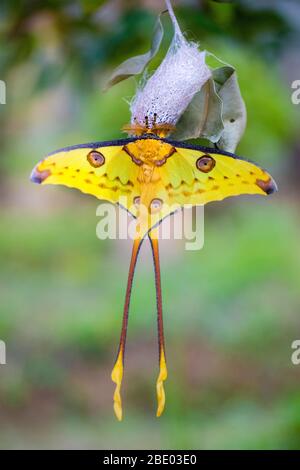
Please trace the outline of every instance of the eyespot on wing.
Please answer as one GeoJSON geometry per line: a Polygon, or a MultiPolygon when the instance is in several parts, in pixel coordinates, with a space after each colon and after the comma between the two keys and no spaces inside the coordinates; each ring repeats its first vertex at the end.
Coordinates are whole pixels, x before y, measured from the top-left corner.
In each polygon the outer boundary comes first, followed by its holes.
{"type": "Polygon", "coordinates": [[[197,159],[196,164],[197,169],[204,173],[208,173],[208,172],[212,171],[215,166],[216,162],[215,161],[210,155],[206,154],[197,159]]]}
{"type": "Polygon", "coordinates": [[[87,158],[88,161],[92,167],[97,168],[101,167],[105,162],[105,158],[103,154],[101,152],[94,150],[92,150],[92,151],[88,153],[87,158]]]}

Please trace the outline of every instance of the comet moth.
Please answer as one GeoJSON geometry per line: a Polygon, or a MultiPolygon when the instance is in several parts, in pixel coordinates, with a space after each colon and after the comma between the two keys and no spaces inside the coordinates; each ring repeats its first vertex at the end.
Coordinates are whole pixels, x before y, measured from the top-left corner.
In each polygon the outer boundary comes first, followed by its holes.
{"type": "MultiPolygon", "coordinates": [[[[209,82],[213,85],[211,72],[205,63],[205,54],[198,51],[198,46],[189,42],[182,36],[169,1],[166,2],[174,25],[174,39],[164,60],[147,82],[137,93],[131,105],[132,122],[125,129],[130,137],[120,140],[82,144],[64,148],[48,155],[33,169],[31,180],[42,185],[64,185],[124,207],[136,220],[136,230],[129,270],[118,353],[111,377],[116,385],[114,395],[114,408],[117,419],[122,420],[121,387],[123,376],[126,339],[130,299],[135,268],[141,244],[146,237],[150,240],[153,256],[156,289],[159,354],[159,371],[156,384],[157,400],[157,416],[161,415],[165,406],[164,382],[167,377],[166,356],[163,327],[161,283],[157,227],[162,220],[185,205],[196,206],[244,194],[267,196],[276,191],[276,185],[270,174],[257,165],[238,156],[225,148],[197,146],[183,140],[175,140],[177,124],[194,97],[200,96],[209,82]]],[[[232,110],[238,114],[232,117],[226,107],[221,108],[221,130],[218,137],[220,142],[232,142],[232,137],[223,121],[233,122],[242,116],[243,106],[238,94],[230,82],[230,100],[238,104],[232,110]]],[[[204,125],[193,137],[201,137],[204,125]]],[[[118,82],[124,71],[120,71],[115,77],[118,82]]],[[[217,97],[212,102],[218,104],[217,97]]],[[[204,100],[208,105],[210,100],[204,100]]],[[[218,140],[214,137],[211,142],[218,140]]]]}

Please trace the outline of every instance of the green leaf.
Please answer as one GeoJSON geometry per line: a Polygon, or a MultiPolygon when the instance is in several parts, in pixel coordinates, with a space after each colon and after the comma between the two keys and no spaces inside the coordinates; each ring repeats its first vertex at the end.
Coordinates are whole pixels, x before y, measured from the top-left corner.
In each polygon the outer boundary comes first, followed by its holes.
{"type": "Polygon", "coordinates": [[[132,76],[138,75],[142,73],[145,68],[158,52],[164,33],[163,26],[161,22],[161,13],[157,19],[154,29],[153,34],[150,50],[144,54],[132,57],[126,60],[117,67],[112,74],[105,87],[105,90],[109,89],[112,86],[132,76]]]}
{"type": "Polygon", "coordinates": [[[208,60],[214,59],[215,63],[222,63],[223,65],[212,70],[212,77],[195,96],[181,117],[173,134],[172,137],[179,140],[183,140],[195,138],[205,138],[218,145],[218,147],[224,150],[234,152],[241,138],[245,128],[246,122],[246,109],[239,88],[236,71],[232,66],[224,63],[212,55],[208,60]]]}
{"type": "Polygon", "coordinates": [[[208,139],[212,142],[218,142],[224,128],[222,120],[222,101],[216,91],[216,87],[213,79],[211,79],[206,82],[202,88],[194,97],[181,117],[176,127],[176,130],[172,136],[176,139],[183,140],[194,138],[203,137],[208,139]]]}
{"type": "Polygon", "coordinates": [[[246,124],[246,109],[245,104],[241,95],[236,72],[234,68],[230,66],[224,66],[213,71],[213,76],[216,86],[217,92],[222,101],[222,118],[224,129],[220,138],[218,141],[218,147],[227,151],[234,152],[244,132],[246,124]]]}

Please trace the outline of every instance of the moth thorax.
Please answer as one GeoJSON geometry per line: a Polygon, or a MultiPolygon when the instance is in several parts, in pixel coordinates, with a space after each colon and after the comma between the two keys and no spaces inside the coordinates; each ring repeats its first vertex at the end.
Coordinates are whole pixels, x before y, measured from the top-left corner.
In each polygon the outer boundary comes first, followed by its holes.
{"type": "Polygon", "coordinates": [[[124,149],[131,157],[135,163],[140,165],[144,164],[152,166],[160,166],[165,163],[167,158],[173,154],[175,150],[172,145],[159,139],[150,137],[146,138],[139,139],[126,145],[124,149]]]}

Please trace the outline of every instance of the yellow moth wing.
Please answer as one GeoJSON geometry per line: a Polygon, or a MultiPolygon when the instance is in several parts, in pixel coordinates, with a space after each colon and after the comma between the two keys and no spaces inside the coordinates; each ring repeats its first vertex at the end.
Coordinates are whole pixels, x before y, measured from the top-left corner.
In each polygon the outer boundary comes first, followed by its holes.
{"type": "Polygon", "coordinates": [[[244,194],[254,194],[265,195],[270,194],[277,189],[274,181],[268,173],[255,164],[231,154],[210,148],[191,146],[184,143],[148,137],[150,138],[126,139],[119,141],[85,144],[60,150],[48,156],[37,165],[32,174],[32,180],[41,184],[59,184],[74,188],[103,200],[120,204],[137,217],[143,235],[152,227],[156,225],[165,217],[184,205],[201,205],[233,196],[244,194]],[[147,210],[142,214],[143,206],[147,210]]]}
{"type": "Polygon", "coordinates": [[[191,163],[184,158],[177,150],[171,157],[167,159],[166,163],[161,168],[161,178],[164,185],[166,187],[171,184],[174,189],[178,187],[184,182],[189,185],[193,184],[195,176],[193,167],[189,164],[191,163]]]}
{"type": "Polygon", "coordinates": [[[104,145],[86,144],[86,146],[80,146],[63,149],[44,158],[41,162],[37,164],[32,173],[31,179],[35,182],[45,185],[63,185],[71,188],[75,188],[87,194],[93,195],[99,199],[121,204],[135,212],[134,205],[134,199],[140,195],[140,184],[138,180],[138,167],[134,164],[129,156],[123,149],[123,145],[104,145]]]}
{"type": "Polygon", "coordinates": [[[177,203],[181,205],[187,204],[200,205],[210,202],[225,199],[223,198],[244,194],[251,194],[268,195],[277,190],[274,180],[268,173],[255,164],[230,154],[217,152],[213,149],[190,148],[176,147],[176,152],[166,163],[161,169],[161,178],[168,194],[168,204],[177,203]],[[181,168],[181,182],[174,176],[176,172],[176,165],[181,168]],[[201,164],[205,159],[209,162],[207,168],[201,164]],[[177,158],[171,161],[176,154],[177,158]],[[176,163],[180,161],[180,166],[176,163]]]}

